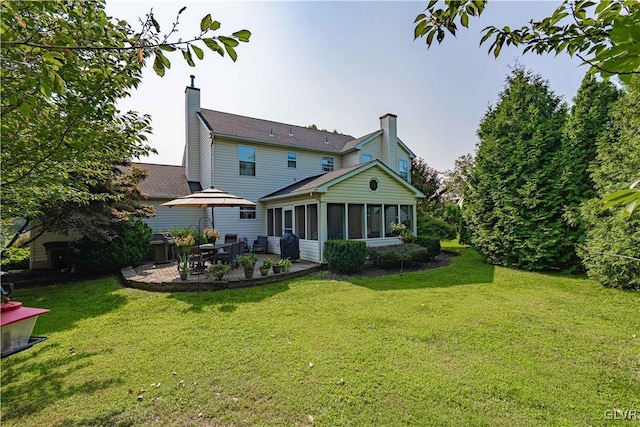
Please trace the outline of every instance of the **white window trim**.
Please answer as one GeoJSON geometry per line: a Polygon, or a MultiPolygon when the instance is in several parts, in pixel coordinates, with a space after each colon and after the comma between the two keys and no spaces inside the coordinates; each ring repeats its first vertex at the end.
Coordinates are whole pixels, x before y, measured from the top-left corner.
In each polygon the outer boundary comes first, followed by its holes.
{"type": "Polygon", "coordinates": [[[237,160],[238,176],[255,177],[257,176],[257,159],[258,155],[257,151],[257,147],[248,145],[238,145],[237,154],[237,160]],[[241,174],[241,170],[240,163],[242,161],[240,158],[240,149],[242,148],[250,148],[254,150],[255,159],[253,163],[254,163],[254,175],[245,175],[241,174]]]}
{"type": "Polygon", "coordinates": [[[255,221],[258,219],[257,216],[257,207],[255,206],[250,206],[246,207],[240,207],[239,210],[238,219],[241,221],[255,221]],[[242,218],[242,212],[252,212],[255,214],[254,218],[242,218]]]}
{"type": "Polygon", "coordinates": [[[325,172],[335,171],[335,157],[331,156],[321,156],[321,168],[322,172],[325,172]],[[332,169],[328,171],[325,170],[324,168],[324,164],[323,160],[326,159],[331,159],[331,165],[332,169]]]}
{"type": "Polygon", "coordinates": [[[292,151],[287,151],[287,168],[292,169],[297,169],[297,153],[292,151]],[[289,163],[290,161],[294,162],[294,166],[290,166],[289,163]],[[293,156],[293,158],[291,160],[289,156],[291,153],[293,156]]]}

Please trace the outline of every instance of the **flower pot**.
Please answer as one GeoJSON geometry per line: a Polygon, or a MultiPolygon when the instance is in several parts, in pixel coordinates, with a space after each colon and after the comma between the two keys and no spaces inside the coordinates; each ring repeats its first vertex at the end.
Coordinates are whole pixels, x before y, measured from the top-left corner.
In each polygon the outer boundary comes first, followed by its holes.
{"type": "Polygon", "coordinates": [[[244,270],[245,278],[249,279],[253,277],[254,270],[252,269],[254,268],[245,268],[244,270]]]}
{"type": "Polygon", "coordinates": [[[262,267],[259,269],[262,276],[266,276],[268,273],[270,269],[269,267],[262,267]]]}
{"type": "Polygon", "coordinates": [[[281,273],[282,269],[282,266],[280,265],[274,264],[272,267],[275,274],[281,273]]]}
{"type": "Polygon", "coordinates": [[[180,271],[180,279],[184,281],[186,281],[188,277],[188,271],[180,271]]]}

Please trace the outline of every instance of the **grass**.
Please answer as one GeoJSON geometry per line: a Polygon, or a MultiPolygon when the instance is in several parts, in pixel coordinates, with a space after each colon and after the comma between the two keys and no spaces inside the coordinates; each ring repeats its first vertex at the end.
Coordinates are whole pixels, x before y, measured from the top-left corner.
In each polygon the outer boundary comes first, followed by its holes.
{"type": "Polygon", "coordinates": [[[162,294],[122,288],[114,278],[17,291],[16,298],[27,305],[52,309],[38,320],[34,334],[50,337],[31,349],[2,360],[2,425],[74,426],[99,425],[429,425],[512,426],[621,424],[620,420],[606,419],[613,409],[640,411],[640,293],[606,289],[582,277],[522,272],[483,264],[473,252],[457,247],[461,253],[449,267],[370,279],[354,278],[349,281],[330,281],[321,272],[309,278],[263,287],[215,292],[162,294]]]}

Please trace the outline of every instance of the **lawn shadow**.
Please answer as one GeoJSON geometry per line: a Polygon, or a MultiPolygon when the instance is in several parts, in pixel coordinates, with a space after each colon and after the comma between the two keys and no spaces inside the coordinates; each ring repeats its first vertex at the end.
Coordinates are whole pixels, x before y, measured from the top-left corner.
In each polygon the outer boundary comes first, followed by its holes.
{"type": "Polygon", "coordinates": [[[108,277],[100,279],[80,282],[51,285],[44,287],[17,289],[11,299],[22,302],[25,307],[49,308],[50,312],[39,317],[34,330],[34,335],[46,335],[52,333],[72,329],[77,322],[85,319],[97,317],[114,310],[125,304],[127,298],[116,293],[121,287],[115,277],[108,277]]]}
{"type": "Polygon", "coordinates": [[[70,373],[91,365],[91,358],[99,354],[110,352],[106,350],[99,352],[70,352],[65,351],[60,355],[51,357],[56,351],[60,354],[59,344],[53,343],[44,343],[32,350],[14,355],[2,361],[2,373],[1,371],[3,420],[18,419],[22,417],[42,410],[57,401],[78,395],[84,395],[97,392],[113,385],[123,383],[120,379],[114,377],[102,379],[88,377],[78,384],[71,384],[68,379],[70,373]],[[49,354],[50,358],[45,358],[44,354],[49,354]]]}
{"type": "Polygon", "coordinates": [[[393,272],[387,275],[371,278],[359,277],[355,276],[347,280],[352,284],[373,290],[381,291],[411,289],[436,288],[475,284],[492,283],[494,279],[495,266],[482,262],[477,254],[469,250],[464,250],[451,259],[451,264],[429,268],[421,270],[404,272],[393,272]]]}
{"type": "Polygon", "coordinates": [[[174,292],[168,297],[189,304],[189,307],[184,311],[191,312],[199,312],[203,311],[204,307],[217,306],[219,311],[225,313],[230,313],[235,311],[238,305],[259,302],[278,294],[290,290],[289,285],[285,282],[275,283],[275,284],[253,287],[201,292],[174,292]]]}

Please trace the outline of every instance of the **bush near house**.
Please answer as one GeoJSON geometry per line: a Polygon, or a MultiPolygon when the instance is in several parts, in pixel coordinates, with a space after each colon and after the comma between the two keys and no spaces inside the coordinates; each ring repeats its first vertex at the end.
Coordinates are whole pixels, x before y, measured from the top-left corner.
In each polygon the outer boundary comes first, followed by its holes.
{"type": "Polygon", "coordinates": [[[441,253],[440,238],[436,237],[428,236],[416,236],[415,243],[420,246],[426,249],[428,253],[428,258],[427,262],[431,260],[441,253]]]}
{"type": "Polygon", "coordinates": [[[86,236],[73,244],[71,257],[72,263],[78,271],[105,272],[115,272],[126,266],[134,265],[142,261],[151,249],[150,242],[152,235],[152,229],[138,218],[129,223],[123,224],[116,237],[108,241],[94,241],[86,236]]]}
{"type": "Polygon", "coordinates": [[[457,236],[456,228],[442,220],[427,216],[418,216],[417,231],[419,236],[432,236],[437,237],[441,240],[454,240],[457,236]]]}
{"type": "Polygon", "coordinates": [[[327,261],[330,270],[342,273],[351,273],[360,270],[366,261],[367,253],[367,247],[365,241],[343,240],[328,240],[325,244],[324,255],[327,261]]]}
{"type": "Polygon", "coordinates": [[[404,265],[411,265],[417,262],[425,262],[430,261],[433,257],[430,250],[417,244],[411,243],[406,244],[375,247],[369,247],[369,253],[370,259],[374,266],[384,269],[389,269],[400,268],[404,265]]]}

